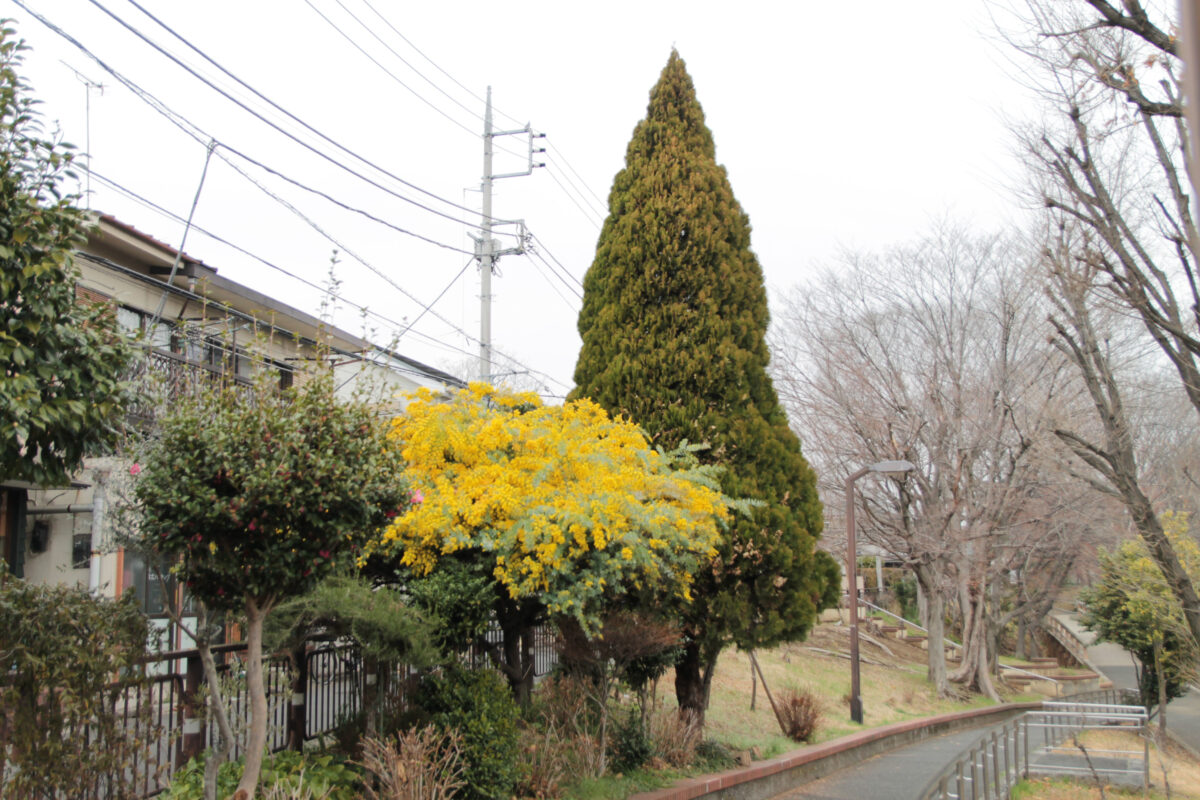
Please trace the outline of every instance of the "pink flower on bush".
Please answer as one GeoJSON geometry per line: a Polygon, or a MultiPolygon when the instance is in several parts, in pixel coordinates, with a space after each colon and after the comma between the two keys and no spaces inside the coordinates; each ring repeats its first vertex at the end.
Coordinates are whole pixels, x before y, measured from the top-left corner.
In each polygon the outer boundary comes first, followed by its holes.
{"type": "Polygon", "coordinates": [[[142,470],[141,464],[134,462],[129,468],[129,474],[132,476],[137,476],[142,470]]]}
{"type": "Polygon", "coordinates": [[[424,500],[424,496],[422,490],[416,489],[418,490],[413,490],[410,494],[410,502],[415,505],[421,504],[424,500]]]}

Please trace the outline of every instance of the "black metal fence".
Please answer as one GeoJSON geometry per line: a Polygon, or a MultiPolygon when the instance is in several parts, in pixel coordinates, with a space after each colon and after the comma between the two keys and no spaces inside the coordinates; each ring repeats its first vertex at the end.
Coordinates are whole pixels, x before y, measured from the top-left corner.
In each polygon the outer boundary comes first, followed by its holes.
{"type": "MultiPolygon", "coordinates": [[[[412,670],[404,664],[381,664],[365,658],[356,644],[348,641],[314,641],[291,653],[265,659],[264,676],[268,708],[268,747],[271,752],[302,748],[305,742],[330,734],[368,708],[380,712],[402,706],[412,670]]],[[[216,725],[206,720],[204,696],[207,691],[199,650],[182,650],[160,654],[145,664],[147,679],[119,694],[110,710],[118,719],[119,742],[100,741],[92,731],[81,732],[88,746],[130,748],[126,770],[119,781],[142,798],[162,793],[178,770],[217,741],[216,725]]],[[[224,685],[226,707],[234,735],[231,758],[243,756],[249,717],[249,701],[244,676],[245,643],[217,645],[211,649],[224,685]]],[[[542,676],[556,663],[553,628],[539,626],[534,638],[535,674],[542,676]]],[[[80,800],[100,800],[112,796],[117,781],[98,777],[91,789],[80,800]]],[[[488,666],[484,650],[472,648],[465,659],[476,667],[488,666]]],[[[0,774],[0,797],[4,796],[4,774],[0,774]]],[[[499,637],[498,627],[487,636],[499,637]]],[[[6,768],[0,757],[0,773],[6,768]]]]}

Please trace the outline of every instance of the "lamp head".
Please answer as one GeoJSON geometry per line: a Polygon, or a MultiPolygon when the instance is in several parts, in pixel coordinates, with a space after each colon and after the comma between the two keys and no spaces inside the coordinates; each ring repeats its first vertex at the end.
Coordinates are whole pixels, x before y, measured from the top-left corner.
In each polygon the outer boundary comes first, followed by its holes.
{"type": "Polygon", "coordinates": [[[884,460],[871,465],[867,468],[869,472],[891,474],[900,474],[909,472],[916,469],[915,465],[911,462],[906,460],[884,460]]]}

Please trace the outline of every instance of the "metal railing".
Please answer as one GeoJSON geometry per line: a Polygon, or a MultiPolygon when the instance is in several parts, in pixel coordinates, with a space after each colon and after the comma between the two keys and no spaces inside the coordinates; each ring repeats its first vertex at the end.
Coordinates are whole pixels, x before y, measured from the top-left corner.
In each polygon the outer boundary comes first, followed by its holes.
{"type": "MultiPolygon", "coordinates": [[[[97,776],[88,792],[78,800],[102,800],[114,795],[114,787],[123,786],[122,797],[131,789],[139,797],[152,797],[164,791],[175,773],[194,757],[215,744],[217,732],[205,719],[203,698],[206,688],[198,649],[164,652],[144,662],[146,678],[106,701],[117,720],[116,741],[103,740],[90,728],[79,733],[88,746],[128,749],[124,776],[97,776]]],[[[349,641],[311,641],[294,652],[265,658],[264,675],[268,707],[268,750],[301,749],[305,742],[330,734],[367,707],[377,712],[402,707],[412,671],[407,665],[378,663],[364,658],[358,646],[349,641]]],[[[243,756],[249,717],[249,700],[243,670],[245,643],[216,645],[211,649],[228,690],[225,703],[234,735],[231,758],[243,756]]],[[[534,648],[535,675],[540,676],[552,668],[557,658],[554,633],[548,626],[535,629],[534,648]]],[[[479,668],[490,665],[481,653],[476,653],[479,668]]],[[[0,797],[4,796],[4,775],[0,774],[0,797]]],[[[0,757],[0,773],[5,769],[5,760],[0,757]]]]}
{"type": "MultiPolygon", "coordinates": [[[[928,629],[901,616],[880,607],[860,597],[859,603],[868,607],[873,610],[896,620],[906,626],[911,627],[924,633],[928,636],[928,629]]],[[[1031,678],[1057,684],[1061,683],[1054,678],[1013,666],[1002,664],[998,664],[1000,669],[1019,673],[1031,678]]],[[[943,643],[951,649],[962,649],[962,644],[943,636],[943,643]]]]}
{"type": "Polygon", "coordinates": [[[1032,773],[1141,775],[1144,787],[1149,785],[1149,746],[1145,731],[1147,716],[1144,707],[1123,703],[1134,695],[1125,690],[1111,689],[1080,694],[1068,701],[1043,703],[1043,709],[1028,712],[986,733],[933,781],[920,800],[1007,800],[1014,786],[1032,773]],[[1140,734],[1143,740],[1143,751],[1088,751],[1097,756],[1141,757],[1141,768],[1136,770],[1110,764],[1097,766],[1088,759],[1081,766],[1065,761],[1056,762],[1048,757],[1053,753],[1063,753],[1062,742],[1084,730],[1097,729],[1112,730],[1115,725],[1140,734]]]}

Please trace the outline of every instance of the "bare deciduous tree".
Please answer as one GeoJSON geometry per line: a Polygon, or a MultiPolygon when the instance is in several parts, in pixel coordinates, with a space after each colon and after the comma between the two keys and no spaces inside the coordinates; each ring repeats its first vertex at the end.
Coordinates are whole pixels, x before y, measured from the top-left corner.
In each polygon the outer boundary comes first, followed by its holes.
{"type": "Polygon", "coordinates": [[[946,226],[914,246],[896,249],[878,259],[850,255],[840,276],[793,292],[773,336],[774,380],[821,475],[827,508],[841,508],[840,477],[875,460],[905,458],[919,465],[917,473],[888,492],[864,490],[863,534],[912,569],[928,603],[926,620],[930,633],[930,677],[944,694],[953,678],[995,696],[990,674],[998,629],[1057,590],[1075,529],[1055,521],[1065,494],[1045,489],[1052,464],[1040,454],[1050,434],[1045,421],[1066,378],[1044,344],[1044,316],[1037,286],[1028,280],[1020,252],[1000,237],[974,237],[946,226]],[[965,644],[963,662],[953,676],[946,673],[942,643],[945,591],[961,608],[965,644]]]}
{"type": "Polygon", "coordinates": [[[1106,298],[1134,314],[1175,372],[1193,409],[1200,414],[1200,295],[1196,273],[1197,233],[1186,168],[1188,138],[1182,100],[1182,67],[1175,30],[1176,4],[1135,0],[1025,0],[1018,25],[1005,26],[1023,33],[1005,35],[1030,62],[1043,68],[1036,79],[1052,112],[1047,120],[1023,131],[1020,138],[1033,172],[1035,199],[1049,211],[1058,232],[1046,250],[1057,344],[1077,368],[1091,398],[1099,430],[1091,437],[1070,426],[1054,431],[1078,459],[1092,469],[1087,477],[1095,489],[1120,498],[1182,605],[1192,634],[1200,640],[1200,603],[1195,590],[1163,534],[1136,458],[1133,430],[1117,377],[1092,314],[1106,298]]]}

